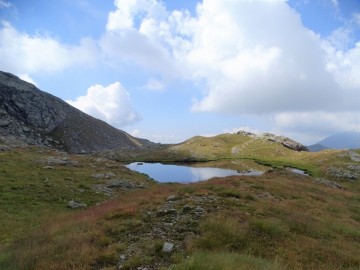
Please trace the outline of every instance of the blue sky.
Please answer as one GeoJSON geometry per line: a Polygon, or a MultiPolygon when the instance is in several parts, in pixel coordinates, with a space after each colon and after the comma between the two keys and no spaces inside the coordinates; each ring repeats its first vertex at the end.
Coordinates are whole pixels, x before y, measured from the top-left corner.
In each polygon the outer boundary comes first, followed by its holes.
{"type": "Polygon", "coordinates": [[[0,69],[14,74],[37,85],[41,89],[59,97],[80,109],[136,136],[146,138],[156,142],[179,142],[196,135],[213,135],[242,129],[257,132],[270,132],[291,137],[305,144],[311,144],[329,135],[344,131],[360,131],[360,0],[290,0],[223,0],[184,1],[136,0],[37,0],[25,1],[0,0],[0,69]]]}

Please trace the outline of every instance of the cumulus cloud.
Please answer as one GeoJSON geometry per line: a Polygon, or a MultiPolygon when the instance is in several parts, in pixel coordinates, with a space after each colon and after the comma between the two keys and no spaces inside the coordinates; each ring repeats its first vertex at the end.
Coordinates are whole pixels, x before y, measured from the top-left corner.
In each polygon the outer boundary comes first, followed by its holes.
{"type": "MultiPolygon", "coordinates": [[[[172,76],[176,69],[171,55],[171,51],[164,47],[161,39],[156,38],[155,35],[149,35],[148,32],[154,30],[154,25],[158,26],[162,20],[167,18],[167,11],[162,2],[154,0],[115,0],[116,10],[109,13],[106,31],[99,41],[99,45],[103,53],[110,59],[116,59],[122,61],[134,63],[139,66],[151,71],[160,73],[167,76],[172,76]]],[[[165,23],[163,27],[168,27],[165,23]]]]}
{"type": "MultiPolygon", "coordinates": [[[[122,44],[137,37],[141,41],[141,46],[130,51],[137,55],[137,50],[145,50],[145,54],[140,54],[140,60],[133,56],[132,60],[138,63],[142,60],[151,63],[160,63],[166,70],[170,70],[179,77],[192,80],[202,87],[203,95],[193,102],[192,111],[238,114],[269,115],[279,130],[291,132],[293,125],[315,131],[316,126],[329,130],[337,126],[337,130],[354,129],[359,122],[360,84],[360,42],[354,47],[350,47],[353,36],[348,24],[334,31],[330,37],[324,38],[304,26],[298,13],[288,5],[287,1],[260,1],[204,0],[198,4],[194,17],[187,10],[167,12],[160,1],[152,0],[124,1],[118,0],[116,4],[117,9],[109,15],[107,30],[123,38],[117,47],[120,52],[122,44]],[[341,118],[345,118],[341,125],[337,125],[341,118]],[[152,52],[151,57],[145,55],[152,52]]],[[[330,0],[333,7],[338,8],[338,1],[330,0]]],[[[357,22],[358,15],[354,14],[352,21],[357,22]]]]}
{"type": "Polygon", "coordinates": [[[32,36],[18,31],[11,25],[3,21],[0,30],[0,69],[19,74],[25,73],[30,74],[41,72],[53,72],[60,71],[71,66],[79,64],[93,64],[98,53],[97,46],[93,40],[85,38],[81,40],[79,45],[75,46],[66,45],[49,36],[37,34],[32,36]]]}
{"type": "Polygon", "coordinates": [[[130,102],[129,94],[123,86],[118,82],[116,82],[107,86],[103,86],[98,84],[89,87],[85,96],[81,96],[73,100],[67,100],[68,103],[86,113],[91,115],[119,128],[133,123],[141,119],[140,115],[135,111],[130,102]]]}
{"type": "Polygon", "coordinates": [[[108,34],[102,41],[104,50],[145,66],[146,63],[161,72],[170,70],[179,77],[196,81],[202,86],[204,95],[193,103],[192,111],[209,111],[234,114],[249,113],[257,114],[268,113],[316,111],[321,110],[326,111],[355,109],[360,100],[359,91],[354,89],[351,84],[357,83],[357,60],[360,49],[356,47],[350,51],[340,51],[334,45],[335,41],[344,42],[348,35],[345,30],[339,29],[333,33],[332,40],[323,40],[319,35],[304,27],[298,14],[284,1],[227,1],[205,0],[197,6],[196,16],[191,16],[187,10],[168,12],[160,1],[152,0],[141,0],[135,1],[119,0],[115,1],[117,9],[109,15],[107,26],[108,34]]]}

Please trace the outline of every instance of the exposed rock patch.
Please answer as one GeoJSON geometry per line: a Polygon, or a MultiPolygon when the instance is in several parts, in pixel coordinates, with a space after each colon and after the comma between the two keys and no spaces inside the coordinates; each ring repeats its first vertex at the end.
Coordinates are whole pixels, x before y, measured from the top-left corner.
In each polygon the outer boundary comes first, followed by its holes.
{"type": "MultiPolygon", "coordinates": [[[[244,131],[238,131],[236,134],[249,137],[255,139],[265,139],[274,142],[279,143],[285,147],[297,151],[309,151],[306,146],[302,145],[302,144],[291,139],[283,136],[279,136],[269,133],[265,133],[258,135],[255,134],[250,132],[244,131]]],[[[240,149],[232,149],[233,153],[237,153],[240,149]]]]}
{"type": "Polygon", "coordinates": [[[79,162],[75,160],[73,160],[67,157],[55,157],[51,156],[44,159],[38,160],[38,163],[45,165],[45,166],[43,167],[48,169],[54,166],[79,166],[79,162]]]}
{"type": "Polygon", "coordinates": [[[83,203],[73,200],[72,200],[68,202],[67,206],[70,208],[74,209],[83,208],[87,207],[87,205],[83,203]]]}
{"type": "Polygon", "coordinates": [[[270,141],[271,141],[282,144],[283,146],[296,151],[309,151],[305,146],[293,140],[283,136],[277,136],[273,134],[269,133],[265,133],[259,136],[262,138],[264,138],[270,141]]]}
{"type": "Polygon", "coordinates": [[[328,187],[336,189],[342,189],[342,186],[336,182],[332,181],[322,178],[315,178],[315,181],[328,187]]]}
{"type": "Polygon", "coordinates": [[[333,166],[329,167],[326,173],[328,175],[331,177],[333,177],[342,180],[347,180],[352,181],[356,180],[360,178],[360,171],[358,167],[354,167],[357,165],[348,164],[347,169],[334,167],[333,166]]]}

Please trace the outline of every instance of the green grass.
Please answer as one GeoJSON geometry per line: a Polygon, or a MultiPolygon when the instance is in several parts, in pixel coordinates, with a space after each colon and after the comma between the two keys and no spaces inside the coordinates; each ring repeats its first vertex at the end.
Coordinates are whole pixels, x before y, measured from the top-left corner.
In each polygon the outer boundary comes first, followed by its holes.
{"type": "MultiPolygon", "coordinates": [[[[25,269],[116,269],[121,264],[124,269],[135,269],[141,267],[170,269],[360,269],[359,205],[360,183],[342,181],[343,189],[333,189],[318,183],[311,177],[303,177],[279,169],[258,177],[235,176],[186,185],[174,184],[157,184],[148,180],[146,176],[129,171],[117,162],[88,155],[67,155],[69,159],[77,162],[75,166],[54,165],[52,169],[47,169],[38,161],[50,157],[62,157],[63,153],[41,148],[22,148],[0,153],[0,214],[1,218],[0,235],[0,269],[8,270],[25,269]],[[91,175],[112,171],[117,178],[144,184],[147,188],[115,192],[113,199],[95,191],[94,186],[106,182],[106,179],[95,179],[91,175]],[[86,209],[72,210],[66,206],[70,199],[77,199],[89,205],[86,209]],[[175,242],[175,250],[169,254],[162,252],[162,246],[165,241],[175,242]],[[119,256],[126,255],[119,263],[119,256]],[[173,200],[168,200],[168,196],[175,196],[173,200]],[[171,209],[168,215],[164,209],[171,209]]],[[[323,154],[302,153],[281,158],[285,163],[311,164],[319,171],[323,170],[317,158],[335,165],[345,161],[327,152],[323,154]]],[[[228,159],[229,165],[223,159],[218,165],[236,169],[254,166],[251,161],[228,159]]],[[[216,151],[222,152],[220,144],[230,143],[231,137],[220,137],[216,151]]]]}
{"type": "Polygon", "coordinates": [[[263,259],[255,257],[250,255],[242,254],[219,252],[221,253],[211,252],[196,252],[190,256],[190,257],[180,264],[170,268],[170,270],[251,270],[249,269],[258,270],[275,270],[286,269],[280,265],[280,264],[263,259]]]}

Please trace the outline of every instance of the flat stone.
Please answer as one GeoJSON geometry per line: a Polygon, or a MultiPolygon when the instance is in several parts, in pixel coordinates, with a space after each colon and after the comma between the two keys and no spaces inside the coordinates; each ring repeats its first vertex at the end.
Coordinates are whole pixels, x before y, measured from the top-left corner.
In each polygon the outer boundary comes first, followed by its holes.
{"type": "Polygon", "coordinates": [[[174,244],[169,242],[165,242],[163,246],[163,247],[162,251],[168,253],[169,253],[173,250],[174,246],[174,244]]]}
{"type": "Polygon", "coordinates": [[[5,127],[9,125],[10,125],[11,122],[7,120],[0,120],[0,127],[5,127]]]}
{"type": "Polygon", "coordinates": [[[125,190],[134,189],[135,187],[136,186],[132,183],[127,181],[119,180],[113,180],[115,181],[111,181],[107,186],[109,188],[121,188],[125,190]]]}
{"type": "Polygon", "coordinates": [[[87,205],[83,203],[76,201],[72,200],[68,202],[67,206],[70,208],[75,209],[79,208],[83,208],[87,207],[87,205]]]}

